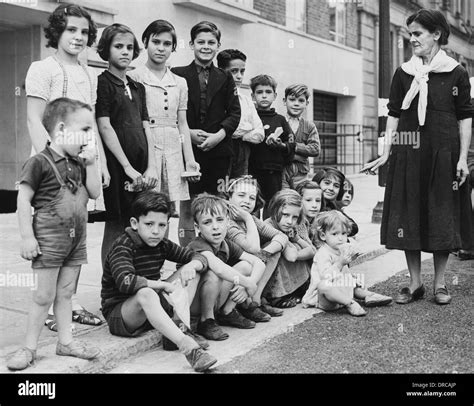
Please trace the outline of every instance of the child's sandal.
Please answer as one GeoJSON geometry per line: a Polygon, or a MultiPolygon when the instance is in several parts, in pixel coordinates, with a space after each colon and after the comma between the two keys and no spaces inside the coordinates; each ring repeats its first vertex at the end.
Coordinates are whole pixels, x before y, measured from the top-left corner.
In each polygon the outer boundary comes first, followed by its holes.
{"type": "Polygon", "coordinates": [[[45,321],[45,325],[49,328],[48,329],[52,331],[57,332],[57,328],[56,317],[53,315],[48,313],[47,318],[45,321]]]}
{"type": "Polygon", "coordinates": [[[292,297],[285,297],[283,298],[278,298],[271,301],[270,303],[272,307],[281,308],[291,308],[296,306],[297,302],[296,298],[292,297]]]}
{"type": "Polygon", "coordinates": [[[350,315],[357,317],[364,316],[368,313],[356,302],[356,301],[352,300],[349,304],[345,306],[350,315]]]}
{"type": "Polygon", "coordinates": [[[103,322],[99,317],[90,312],[85,309],[81,309],[79,310],[74,310],[72,313],[72,320],[81,324],[96,326],[101,325],[103,322]]]}

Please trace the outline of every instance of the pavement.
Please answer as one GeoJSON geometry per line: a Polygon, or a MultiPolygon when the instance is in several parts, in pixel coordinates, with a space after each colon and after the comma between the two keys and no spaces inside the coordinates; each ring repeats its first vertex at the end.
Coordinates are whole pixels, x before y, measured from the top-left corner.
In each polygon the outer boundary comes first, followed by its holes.
{"type": "MultiPolygon", "coordinates": [[[[449,291],[453,298],[451,305],[441,306],[435,304],[433,294],[433,262],[429,260],[422,263],[422,276],[426,291],[425,299],[406,305],[393,304],[388,306],[368,308],[366,317],[358,318],[349,316],[344,309],[320,314],[271,339],[241,356],[234,357],[228,362],[218,366],[216,373],[264,373],[271,368],[275,373],[358,374],[473,374],[473,363],[474,343],[472,338],[473,326],[472,312],[474,301],[474,288],[473,261],[461,261],[453,256],[448,263],[445,276],[449,291]]],[[[372,287],[372,291],[391,296],[402,286],[407,286],[409,278],[406,269],[372,287]]]]}
{"type": "MultiPolygon", "coordinates": [[[[93,343],[101,349],[102,355],[92,362],[68,357],[55,356],[56,334],[44,328],[40,336],[37,363],[23,372],[30,373],[90,373],[113,372],[192,372],[184,357],[174,352],[166,352],[161,349],[161,335],[154,330],[136,338],[123,338],[112,336],[109,332],[106,324],[94,327],[75,324],[75,337],[93,343]],[[150,350],[155,355],[149,358],[150,350]]],[[[19,256],[19,235],[16,214],[0,214],[0,373],[7,373],[6,360],[23,342],[29,305],[34,284],[29,263],[19,256]]],[[[380,225],[371,223],[372,211],[380,195],[376,176],[355,175],[347,177],[353,182],[355,189],[354,201],[347,209],[347,213],[358,223],[360,232],[355,238],[362,254],[354,265],[354,272],[362,274],[367,287],[388,279],[407,267],[402,253],[398,251],[387,251],[379,242],[380,225]]],[[[288,331],[321,311],[298,307],[286,310],[283,317],[273,319],[268,323],[258,324],[255,329],[243,331],[234,329],[226,329],[232,337],[222,342],[211,342],[210,350],[219,360],[218,366],[246,353],[270,339],[288,331]]],[[[100,283],[101,277],[100,252],[103,230],[103,223],[88,224],[88,251],[89,263],[82,268],[78,292],[79,301],[87,310],[100,315],[100,283]]],[[[177,221],[173,218],[170,223],[170,238],[177,242],[177,221]]],[[[173,267],[169,264],[164,264],[169,270],[173,267]]]]}

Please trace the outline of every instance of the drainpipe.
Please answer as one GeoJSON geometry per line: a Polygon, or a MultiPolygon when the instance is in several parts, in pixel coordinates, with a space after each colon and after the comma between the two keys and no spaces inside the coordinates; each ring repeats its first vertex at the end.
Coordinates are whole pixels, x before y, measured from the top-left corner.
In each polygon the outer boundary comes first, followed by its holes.
{"type": "MultiPolygon", "coordinates": [[[[378,155],[381,156],[383,151],[384,143],[383,135],[385,130],[388,113],[387,106],[390,88],[391,73],[390,60],[390,54],[391,50],[390,43],[390,2],[386,0],[379,0],[379,85],[378,114],[378,155]]],[[[378,169],[379,198],[372,215],[372,223],[381,223],[383,206],[383,200],[388,164],[378,169]]]]}

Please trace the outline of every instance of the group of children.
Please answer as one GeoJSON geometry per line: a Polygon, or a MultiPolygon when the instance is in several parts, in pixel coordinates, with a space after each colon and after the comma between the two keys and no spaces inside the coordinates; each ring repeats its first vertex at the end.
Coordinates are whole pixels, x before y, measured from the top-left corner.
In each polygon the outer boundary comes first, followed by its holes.
{"type": "Polygon", "coordinates": [[[73,300],[82,264],[87,263],[86,238],[88,199],[97,199],[103,190],[105,205],[105,224],[102,248],[102,312],[113,335],[131,337],[153,328],[162,332],[164,349],[180,349],[196,372],[207,370],[218,361],[206,351],[208,340],[226,340],[229,336],[220,326],[249,329],[282,315],[283,310],[299,303],[328,310],[344,307],[355,317],[366,314],[355,298],[369,306],[389,304],[391,298],[364,290],[352,275],[349,283],[339,283],[349,272],[347,266],[357,255],[347,240],[358,232],[357,224],[343,212],[354,196],[354,188],[339,170],[324,167],[308,180],[310,169],[308,157],[318,156],[320,147],[316,126],[302,117],[310,95],[305,85],[290,85],[285,91],[286,116],[277,114],[272,106],[277,96],[275,79],[268,75],[258,75],[250,80],[252,99],[240,92],[247,57],[239,50],[223,50],[217,56],[219,68],[212,63],[220,47],[221,33],[214,23],[204,21],[192,27],[190,44],[196,58],[190,65],[171,69],[166,64],[177,43],[175,28],[165,20],[155,20],[145,30],[141,38],[148,55],[147,64],[129,72],[129,64],[139,55],[139,43],[130,28],[118,23],[105,28],[98,44],[98,53],[110,66],[99,77],[96,89],[94,76],[78,60],[79,53],[94,42],[97,30],[88,12],[77,5],[60,5],[53,13],[46,31],[49,45],[57,49],[55,56],[33,64],[26,78],[30,135],[37,153],[25,163],[19,184],[18,205],[22,257],[31,260],[39,281],[29,316],[25,345],[7,362],[11,370],[23,370],[35,360],[38,338],[44,322],[58,333],[57,354],[92,359],[99,355],[99,349],[72,339],[71,320],[97,325],[103,321],[73,300]],[[173,309],[171,297],[184,288],[188,310],[197,323],[188,323],[173,309]],[[179,245],[167,239],[170,216],[179,216],[179,245]],[[160,272],[165,260],[177,263],[177,271],[164,281],[160,272]]]}

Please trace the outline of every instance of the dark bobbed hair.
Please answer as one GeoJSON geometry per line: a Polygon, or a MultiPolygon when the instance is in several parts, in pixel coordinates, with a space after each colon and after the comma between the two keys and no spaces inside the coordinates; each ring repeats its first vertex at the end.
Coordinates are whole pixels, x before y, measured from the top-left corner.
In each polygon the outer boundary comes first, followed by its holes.
{"type": "Polygon", "coordinates": [[[89,23],[89,29],[87,45],[89,47],[95,42],[97,35],[97,27],[88,11],[84,8],[75,4],[60,4],[53,12],[48,19],[49,24],[44,29],[45,36],[48,41],[46,46],[57,49],[59,40],[67,25],[67,18],[70,17],[86,18],[89,23]]]}
{"type": "Polygon", "coordinates": [[[152,22],[148,26],[145,30],[142,35],[142,41],[146,50],[147,46],[148,48],[148,43],[150,38],[154,35],[158,35],[162,33],[170,33],[172,37],[172,44],[173,42],[172,51],[175,52],[177,45],[177,37],[176,33],[175,28],[171,23],[165,20],[160,19],[152,22]]]}
{"type": "Polygon", "coordinates": [[[255,92],[256,87],[260,85],[263,86],[271,86],[274,92],[276,92],[277,84],[276,80],[271,76],[266,74],[262,74],[254,77],[250,79],[250,85],[252,92],[255,92]]]}
{"type": "Polygon", "coordinates": [[[227,49],[218,53],[217,58],[218,67],[222,69],[226,69],[229,65],[232,60],[236,60],[237,59],[241,60],[245,62],[247,58],[245,54],[239,50],[235,49],[227,49]]]}
{"type": "Polygon", "coordinates": [[[62,97],[49,102],[46,106],[43,114],[42,123],[45,128],[52,138],[54,136],[53,131],[57,123],[61,121],[66,122],[68,118],[68,116],[81,109],[86,109],[92,112],[93,110],[91,106],[78,100],[62,97]]]}
{"type": "Polygon", "coordinates": [[[131,216],[138,220],[140,216],[146,216],[150,212],[154,212],[166,214],[169,219],[171,208],[169,199],[167,195],[163,193],[151,190],[140,192],[134,200],[131,206],[131,216]]]}
{"type": "Polygon", "coordinates": [[[108,26],[104,29],[98,44],[97,51],[99,55],[104,61],[108,61],[110,54],[110,47],[115,35],[120,34],[131,34],[133,37],[133,47],[134,45],[133,55],[132,59],[136,59],[140,53],[140,48],[136,37],[132,31],[128,26],[119,23],[115,23],[108,26]]]}
{"type": "Polygon", "coordinates": [[[326,178],[334,178],[338,180],[340,184],[340,189],[338,195],[336,196],[336,200],[341,200],[344,193],[343,185],[345,180],[345,176],[342,172],[335,168],[329,167],[325,167],[327,168],[322,168],[317,171],[313,177],[312,180],[320,185],[321,181],[326,178]]]}
{"type": "Polygon", "coordinates": [[[221,37],[221,32],[215,24],[211,22],[207,21],[201,21],[192,27],[190,33],[191,39],[190,43],[193,43],[198,34],[202,32],[209,32],[213,34],[216,38],[218,42],[219,43],[220,43],[221,37]]]}
{"type": "Polygon", "coordinates": [[[439,45],[446,45],[450,34],[450,30],[449,25],[445,17],[441,11],[430,9],[420,9],[415,13],[409,16],[406,21],[406,25],[408,26],[415,21],[426,29],[431,33],[438,31],[440,32],[440,37],[438,41],[439,45]]]}
{"type": "Polygon", "coordinates": [[[250,184],[256,187],[257,194],[256,198],[255,207],[253,213],[263,208],[265,204],[265,200],[263,199],[261,189],[259,184],[257,180],[250,175],[246,175],[235,179],[229,179],[229,185],[226,190],[225,195],[226,199],[229,200],[235,190],[236,186],[243,183],[250,184]]]}

